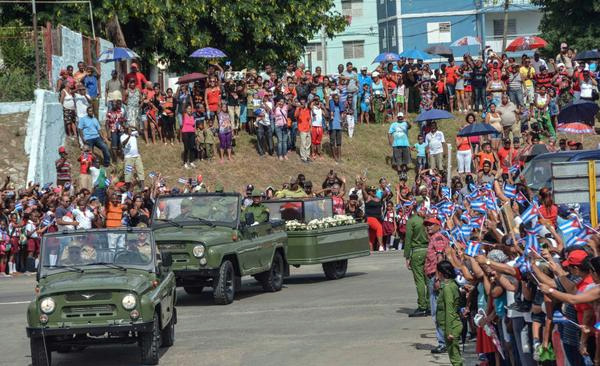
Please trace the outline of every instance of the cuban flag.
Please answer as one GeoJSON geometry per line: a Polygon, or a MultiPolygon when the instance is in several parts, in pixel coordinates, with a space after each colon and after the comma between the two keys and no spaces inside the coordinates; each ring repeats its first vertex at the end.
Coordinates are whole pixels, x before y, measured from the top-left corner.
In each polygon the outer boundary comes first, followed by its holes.
{"type": "Polygon", "coordinates": [[[519,268],[519,271],[523,274],[527,273],[532,271],[531,266],[531,264],[527,261],[523,255],[521,255],[516,259],[515,263],[515,267],[519,268]]]}
{"type": "Polygon", "coordinates": [[[46,183],[42,188],[42,190],[48,190],[52,185],[52,183],[46,183]]]}
{"type": "Polygon", "coordinates": [[[564,234],[568,234],[569,233],[578,231],[582,229],[582,228],[578,219],[574,217],[572,218],[567,220],[558,226],[559,230],[564,234]]]}
{"type": "Polygon", "coordinates": [[[405,201],[403,205],[405,207],[409,207],[413,206],[416,202],[414,201],[405,201]]]}
{"type": "Polygon", "coordinates": [[[33,199],[32,199],[28,201],[28,206],[35,206],[37,203],[37,201],[33,199]]]}
{"type": "Polygon", "coordinates": [[[496,201],[495,194],[492,193],[484,196],[483,199],[486,205],[487,210],[493,211],[497,211],[498,209],[498,207],[496,201]]]}
{"type": "Polygon", "coordinates": [[[133,166],[129,165],[126,165],[125,168],[125,173],[127,173],[128,174],[133,172],[133,166]]]}
{"type": "Polygon", "coordinates": [[[532,235],[535,234],[541,234],[544,228],[544,226],[536,222],[536,224],[529,230],[527,230],[527,233],[532,235]]]}
{"type": "Polygon", "coordinates": [[[149,178],[154,178],[156,177],[156,173],[155,172],[151,172],[148,174],[149,178]]]}
{"type": "Polygon", "coordinates": [[[478,200],[473,200],[471,203],[471,209],[474,211],[484,214],[486,213],[486,203],[482,200],[476,199],[478,200]]]}
{"type": "Polygon", "coordinates": [[[185,184],[189,181],[185,178],[179,178],[178,181],[180,184],[185,184]]]}
{"type": "Polygon", "coordinates": [[[466,223],[470,223],[472,218],[471,217],[465,209],[461,215],[460,220],[466,223]]]}
{"type": "Polygon", "coordinates": [[[471,238],[470,237],[472,233],[472,226],[469,224],[465,224],[461,226],[460,225],[459,231],[463,239],[467,238],[471,238]]]}
{"type": "Polygon", "coordinates": [[[469,242],[465,251],[465,254],[469,256],[474,257],[481,253],[482,246],[480,243],[473,241],[469,241],[469,242]]]}
{"type": "Polygon", "coordinates": [[[464,238],[459,227],[454,227],[454,228],[450,230],[450,234],[453,240],[459,242],[465,242],[464,238]]]}
{"type": "Polygon", "coordinates": [[[525,252],[526,255],[530,253],[532,250],[538,253],[542,252],[541,251],[537,237],[537,235],[535,235],[529,234],[526,241],[525,252]]]}
{"type": "Polygon", "coordinates": [[[450,188],[446,186],[442,186],[441,188],[441,192],[442,196],[443,197],[448,200],[451,200],[451,193],[450,188]]]}
{"type": "Polygon", "coordinates": [[[438,209],[440,214],[446,216],[450,216],[453,214],[454,210],[454,204],[451,202],[446,201],[439,204],[438,205],[438,209]]]}
{"type": "Polygon", "coordinates": [[[520,169],[518,164],[515,164],[509,168],[509,173],[513,176],[517,174],[518,174],[520,169]]]}
{"type": "Polygon", "coordinates": [[[568,320],[560,311],[556,310],[553,314],[552,321],[554,323],[567,323],[568,321],[568,320]]]}
{"type": "Polygon", "coordinates": [[[525,224],[537,218],[539,214],[539,210],[536,204],[531,204],[520,216],[523,224],[524,223],[525,224]]]}
{"type": "Polygon", "coordinates": [[[503,192],[506,197],[510,199],[515,199],[517,196],[517,189],[516,185],[512,185],[507,183],[506,182],[503,188],[503,192]]]}
{"type": "Polygon", "coordinates": [[[473,218],[471,219],[470,224],[471,227],[476,228],[474,227],[480,228],[482,227],[485,221],[485,216],[479,216],[475,218],[473,218]]]}
{"type": "Polygon", "coordinates": [[[15,204],[15,209],[13,210],[18,211],[22,211],[23,209],[23,205],[20,201],[15,204]]]}
{"type": "Polygon", "coordinates": [[[106,178],[105,183],[106,186],[110,186],[111,182],[111,179],[110,178],[106,178]]]}
{"type": "Polygon", "coordinates": [[[579,232],[575,233],[569,238],[566,240],[565,245],[567,248],[573,246],[577,246],[586,245],[587,241],[585,237],[586,231],[582,229],[579,232]]]}
{"type": "Polygon", "coordinates": [[[529,202],[525,196],[522,192],[518,192],[516,196],[516,199],[517,203],[523,206],[527,203],[529,202]]]}

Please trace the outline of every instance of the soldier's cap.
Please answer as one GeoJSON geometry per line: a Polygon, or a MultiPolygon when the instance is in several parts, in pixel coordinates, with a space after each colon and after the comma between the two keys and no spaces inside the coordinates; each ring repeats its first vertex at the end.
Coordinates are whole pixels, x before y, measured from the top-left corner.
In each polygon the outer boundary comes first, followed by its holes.
{"type": "Polygon", "coordinates": [[[262,192],[258,189],[254,188],[251,193],[251,196],[254,197],[258,197],[262,196],[262,192]]]}
{"type": "Polygon", "coordinates": [[[224,192],[224,187],[221,183],[217,183],[215,186],[215,192],[220,193],[224,192]]]}

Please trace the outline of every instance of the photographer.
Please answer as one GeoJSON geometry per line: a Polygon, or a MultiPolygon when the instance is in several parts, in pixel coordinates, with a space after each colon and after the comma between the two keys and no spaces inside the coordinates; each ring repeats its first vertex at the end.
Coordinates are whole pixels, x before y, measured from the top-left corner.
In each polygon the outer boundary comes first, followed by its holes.
{"type": "Polygon", "coordinates": [[[136,174],[140,189],[143,189],[144,185],[144,169],[140,153],[139,152],[137,142],[137,138],[139,134],[138,130],[134,127],[128,126],[124,126],[123,133],[120,137],[120,140],[124,155],[124,171],[125,181],[127,184],[129,190],[133,181],[134,173],[136,174]]]}

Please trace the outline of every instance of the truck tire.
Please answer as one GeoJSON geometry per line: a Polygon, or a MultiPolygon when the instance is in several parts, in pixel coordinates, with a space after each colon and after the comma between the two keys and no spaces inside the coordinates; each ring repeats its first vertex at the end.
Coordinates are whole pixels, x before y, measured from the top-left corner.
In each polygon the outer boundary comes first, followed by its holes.
{"type": "Polygon", "coordinates": [[[279,252],[275,252],[271,266],[270,270],[262,273],[257,276],[262,286],[264,291],[271,292],[276,292],[281,290],[283,285],[284,269],[284,261],[282,256],[279,252]]]}
{"type": "Polygon", "coordinates": [[[30,346],[32,362],[32,366],[51,366],[51,351],[47,348],[49,344],[44,345],[44,340],[40,337],[30,337],[30,346]]]}
{"type": "Polygon", "coordinates": [[[324,273],[327,279],[332,280],[343,278],[346,274],[348,261],[346,260],[338,260],[338,261],[323,263],[322,265],[324,273]]]}
{"type": "Polygon", "coordinates": [[[194,287],[184,286],[184,290],[187,294],[192,295],[198,295],[202,293],[203,287],[204,286],[194,287]]]}
{"type": "Polygon", "coordinates": [[[233,265],[230,260],[224,260],[221,265],[219,269],[219,273],[218,277],[213,280],[214,284],[213,291],[213,297],[215,304],[222,305],[226,305],[232,303],[234,299],[235,295],[235,273],[233,265]]]}
{"type": "Polygon", "coordinates": [[[159,322],[159,318],[157,312],[154,315],[153,323],[151,331],[142,333],[140,336],[139,344],[141,349],[141,363],[145,365],[154,365],[158,364],[159,360],[159,349],[161,342],[161,334],[159,322]]]}
{"type": "Polygon", "coordinates": [[[175,332],[176,314],[176,310],[175,308],[172,316],[168,324],[161,332],[161,347],[169,347],[173,345],[175,341],[175,332]]]}

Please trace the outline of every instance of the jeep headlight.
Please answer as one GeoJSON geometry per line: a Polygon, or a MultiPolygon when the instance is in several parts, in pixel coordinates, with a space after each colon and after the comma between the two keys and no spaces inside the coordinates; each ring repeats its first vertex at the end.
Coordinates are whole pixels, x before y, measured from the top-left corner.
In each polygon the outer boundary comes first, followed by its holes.
{"type": "Polygon", "coordinates": [[[48,314],[52,313],[55,309],[55,301],[50,297],[48,297],[43,299],[40,303],[40,309],[43,313],[48,314]]]}
{"type": "Polygon", "coordinates": [[[132,310],[136,305],[136,299],[134,295],[132,294],[128,294],[124,296],[122,300],[122,305],[124,309],[128,310],[132,310]]]}
{"type": "Polygon", "coordinates": [[[200,258],[204,256],[205,252],[205,246],[201,244],[197,245],[193,248],[193,254],[196,258],[200,258]]]}

